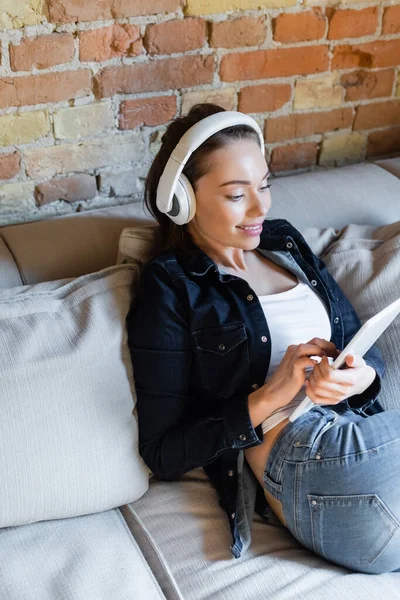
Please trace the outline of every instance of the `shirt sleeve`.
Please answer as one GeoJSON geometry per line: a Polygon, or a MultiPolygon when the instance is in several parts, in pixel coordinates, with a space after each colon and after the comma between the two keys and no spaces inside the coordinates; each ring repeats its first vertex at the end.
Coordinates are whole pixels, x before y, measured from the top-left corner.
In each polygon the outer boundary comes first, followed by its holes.
{"type": "Polygon", "coordinates": [[[190,393],[190,377],[192,353],[188,314],[184,306],[184,289],[180,290],[164,267],[156,263],[149,263],[144,269],[141,277],[139,293],[127,317],[128,340],[133,368],[137,398],[137,408],[139,431],[139,452],[153,474],[162,479],[175,479],[190,470],[212,462],[227,449],[247,447],[262,442],[252,425],[248,411],[248,395],[241,395],[230,399],[229,406],[216,406],[213,413],[200,419],[193,418],[193,403],[201,402],[201,397],[190,393]]]}
{"type": "MultiPolygon", "coordinates": [[[[323,260],[319,257],[315,257],[318,261],[318,265],[320,273],[326,285],[338,299],[342,317],[344,330],[344,347],[348,344],[361,327],[362,324],[355,309],[338,284],[329,272],[323,260]]],[[[353,395],[344,401],[351,408],[364,409],[371,405],[378,396],[381,390],[381,385],[385,370],[384,362],[380,351],[375,343],[363,356],[366,363],[374,368],[376,372],[375,379],[366,390],[360,394],[353,395]]]]}

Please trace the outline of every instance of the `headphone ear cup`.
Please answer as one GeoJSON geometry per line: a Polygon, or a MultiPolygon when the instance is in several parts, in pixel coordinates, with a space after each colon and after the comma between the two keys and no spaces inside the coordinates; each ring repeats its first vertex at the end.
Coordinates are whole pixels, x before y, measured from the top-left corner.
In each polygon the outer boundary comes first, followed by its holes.
{"type": "Polygon", "coordinates": [[[191,220],[195,213],[195,196],[194,191],[188,179],[182,174],[181,174],[176,184],[173,200],[172,210],[167,213],[170,219],[175,223],[179,225],[185,224],[191,220]]]}
{"type": "Polygon", "coordinates": [[[179,179],[179,181],[185,190],[188,207],[188,216],[186,222],[188,222],[193,219],[196,211],[196,199],[194,190],[190,182],[186,176],[182,172],[179,179]]]}

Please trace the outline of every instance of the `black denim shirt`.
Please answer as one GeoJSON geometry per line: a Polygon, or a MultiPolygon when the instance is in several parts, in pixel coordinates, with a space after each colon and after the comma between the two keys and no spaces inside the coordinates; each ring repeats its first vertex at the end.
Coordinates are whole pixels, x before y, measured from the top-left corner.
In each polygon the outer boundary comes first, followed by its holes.
{"type": "MultiPolygon", "coordinates": [[[[248,410],[248,395],[264,383],[270,363],[271,343],[268,325],[257,296],[246,281],[236,276],[221,273],[211,258],[201,251],[194,255],[179,256],[170,249],[150,261],[143,269],[137,297],[127,317],[128,337],[136,385],[139,428],[139,452],[156,478],[172,480],[195,468],[203,467],[218,493],[221,507],[225,510],[232,533],[232,552],[235,557],[240,557],[250,543],[251,510],[245,515],[243,488],[244,449],[261,443],[263,439],[261,424],[253,429],[248,410]]],[[[284,219],[264,220],[258,251],[294,273],[320,295],[329,312],[332,332],[331,339],[338,349],[343,349],[360,327],[361,323],[354,309],[321,260],[312,251],[299,231],[284,219]]],[[[385,366],[378,348],[374,345],[364,356],[364,360],[376,370],[375,381],[361,394],[353,396],[343,401],[354,411],[365,416],[384,410],[377,399],[385,366]]],[[[267,502],[261,487],[252,476],[257,495],[249,503],[262,515],[267,502]]]]}

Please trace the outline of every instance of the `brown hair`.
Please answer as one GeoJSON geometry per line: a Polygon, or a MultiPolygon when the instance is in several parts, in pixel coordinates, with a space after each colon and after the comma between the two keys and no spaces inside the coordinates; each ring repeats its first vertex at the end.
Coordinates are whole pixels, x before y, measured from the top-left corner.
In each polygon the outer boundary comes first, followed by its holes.
{"type": "MultiPolygon", "coordinates": [[[[151,215],[160,223],[160,246],[158,250],[171,247],[178,251],[193,253],[199,250],[192,242],[185,225],[177,225],[165,214],[160,212],[156,205],[156,193],[159,180],[169,158],[182,136],[195,124],[208,116],[226,110],[221,107],[211,103],[195,104],[186,116],[180,117],[171,122],[161,139],[162,144],[148,172],[145,183],[144,202],[151,215]]],[[[234,140],[245,139],[253,139],[259,143],[257,133],[248,125],[236,125],[220,131],[210,137],[198,148],[192,153],[185,166],[183,172],[186,176],[195,190],[197,180],[207,173],[209,169],[209,155],[214,151],[230,143],[234,140]]]]}

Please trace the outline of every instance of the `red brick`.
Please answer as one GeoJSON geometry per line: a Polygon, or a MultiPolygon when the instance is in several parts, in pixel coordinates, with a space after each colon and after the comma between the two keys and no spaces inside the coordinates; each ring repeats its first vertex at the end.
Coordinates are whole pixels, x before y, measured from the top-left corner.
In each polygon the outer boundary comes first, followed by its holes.
{"type": "Polygon", "coordinates": [[[44,69],[59,64],[70,62],[74,55],[74,39],[72,34],[68,33],[55,33],[34,38],[24,38],[19,45],[10,45],[10,63],[13,71],[29,71],[33,68],[44,69]]]}
{"type": "Polygon", "coordinates": [[[143,125],[153,126],[162,124],[168,122],[176,115],[177,105],[175,96],[164,96],[145,99],[123,101],[120,106],[120,114],[119,129],[131,129],[143,125]]]}
{"type": "Polygon", "coordinates": [[[382,40],[354,45],[339,45],[334,48],[334,55],[332,61],[332,69],[346,69],[355,67],[374,68],[380,68],[397,66],[400,54],[400,39],[382,40]]]}
{"type": "Polygon", "coordinates": [[[385,8],[383,16],[383,21],[382,34],[396,34],[400,33],[400,5],[385,8]]]}
{"type": "Polygon", "coordinates": [[[134,25],[124,24],[115,24],[108,27],[81,32],[79,35],[79,56],[81,61],[103,61],[118,56],[134,56],[140,54],[143,49],[142,42],[140,38],[140,27],[134,25]]]}
{"type": "Polygon", "coordinates": [[[87,200],[96,197],[97,193],[96,176],[82,173],[77,175],[70,175],[66,177],[55,178],[49,181],[44,182],[37,185],[34,192],[35,199],[38,206],[48,204],[54,201],[63,200],[69,202],[74,202],[87,200]]]}
{"type": "Polygon", "coordinates": [[[270,112],[277,110],[290,100],[292,93],[292,88],[290,84],[264,84],[266,85],[250,86],[240,89],[238,110],[247,113],[270,112]]]}
{"type": "Polygon", "coordinates": [[[376,103],[366,105],[358,106],[356,110],[356,115],[353,130],[370,129],[387,126],[400,124],[400,99],[376,103]]]}
{"type": "Polygon", "coordinates": [[[19,173],[20,169],[20,156],[18,152],[14,152],[7,154],[0,154],[0,180],[4,180],[11,179],[19,173]]]}
{"type": "Polygon", "coordinates": [[[266,142],[271,143],[288,139],[293,139],[340,129],[346,128],[351,126],[353,119],[352,108],[341,108],[327,112],[321,112],[294,114],[275,118],[270,118],[266,120],[265,129],[265,136],[266,142]]]}
{"type": "Polygon", "coordinates": [[[285,43],[290,42],[297,42],[320,39],[324,35],[326,27],[326,21],[324,16],[319,8],[294,14],[290,13],[282,13],[272,21],[273,33],[274,40],[285,43]]]}
{"type": "Polygon", "coordinates": [[[180,0],[138,0],[85,0],[80,2],[77,0],[48,0],[49,4],[49,18],[50,22],[66,23],[73,22],[91,21],[106,20],[114,18],[121,18],[144,15],[149,15],[174,11],[178,9],[180,4],[180,0]]]}
{"type": "Polygon", "coordinates": [[[245,16],[231,20],[227,20],[222,22],[210,23],[211,32],[210,41],[210,46],[217,47],[229,48],[251,46],[258,46],[264,42],[266,35],[266,31],[263,17],[249,17],[245,16]]]}
{"type": "Polygon", "coordinates": [[[126,66],[106,67],[95,77],[95,89],[98,97],[108,97],[118,93],[124,94],[177,89],[211,83],[213,78],[213,66],[214,60],[213,56],[202,56],[194,55],[155,61],[126,66]]]}
{"type": "Polygon", "coordinates": [[[179,8],[180,4],[180,0],[113,0],[112,11],[114,18],[121,18],[144,15],[151,15],[160,13],[173,12],[179,8]]]}
{"type": "Polygon", "coordinates": [[[400,152],[400,127],[389,130],[379,131],[369,134],[367,148],[367,156],[378,156],[390,154],[397,152],[400,152]]]}
{"type": "Polygon", "coordinates": [[[300,48],[287,48],[236,53],[228,54],[222,57],[220,72],[220,76],[222,80],[231,82],[242,80],[261,79],[271,77],[282,77],[294,75],[310,74],[327,71],[329,63],[328,54],[328,46],[324,45],[319,45],[315,46],[307,46],[300,48]]]}
{"type": "Polygon", "coordinates": [[[191,18],[186,19],[173,20],[162,23],[147,26],[145,36],[144,44],[149,54],[164,54],[181,53],[203,47],[206,40],[206,24],[203,19],[191,18]]]}
{"type": "Polygon", "coordinates": [[[62,101],[84,96],[90,95],[91,91],[91,74],[90,70],[79,70],[72,72],[68,71],[49,73],[12,78],[11,77],[0,79],[0,108],[15,106],[21,106],[62,101]]]}
{"type": "Polygon", "coordinates": [[[340,84],[346,89],[345,101],[357,101],[357,100],[391,96],[395,71],[391,69],[380,71],[357,71],[341,75],[340,84]]]}
{"type": "Polygon", "coordinates": [[[90,21],[105,20],[113,18],[111,10],[112,6],[112,1],[108,0],[85,0],[81,2],[77,0],[48,0],[49,21],[54,22],[65,23],[69,22],[90,21]]]}
{"type": "Polygon", "coordinates": [[[269,167],[272,172],[292,170],[309,167],[315,164],[318,150],[318,144],[313,142],[292,144],[273,148],[269,167]]]}
{"type": "Polygon", "coordinates": [[[337,39],[366,36],[375,33],[378,25],[378,6],[357,10],[336,10],[328,8],[327,13],[329,20],[329,26],[328,39],[337,39]]]}

